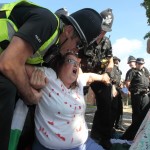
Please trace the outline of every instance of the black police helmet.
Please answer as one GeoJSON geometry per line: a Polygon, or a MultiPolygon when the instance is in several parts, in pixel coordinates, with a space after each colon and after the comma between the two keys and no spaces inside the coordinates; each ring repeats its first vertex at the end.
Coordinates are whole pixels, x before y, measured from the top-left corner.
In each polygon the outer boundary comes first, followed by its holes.
{"type": "Polygon", "coordinates": [[[112,27],[113,22],[114,18],[112,11],[113,10],[109,8],[105,10],[101,12],[100,11],[100,15],[102,18],[103,19],[102,24],[101,26],[103,31],[109,32],[113,30],[111,29],[112,27]]]}
{"type": "Polygon", "coordinates": [[[120,62],[121,61],[118,57],[114,56],[113,55],[113,60],[118,60],[120,62]]]}
{"type": "Polygon", "coordinates": [[[136,62],[136,58],[132,56],[129,56],[128,59],[127,64],[129,64],[131,62],[136,62]]]}
{"type": "Polygon", "coordinates": [[[68,16],[69,14],[67,9],[65,8],[61,8],[59,9],[54,13],[59,17],[62,15],[68,16]]]}
{"type": "Polygon", "coordinates": [[[84,48],[87,48],[89,44],[95,40],[100,35],[101,31],[101,27],[102,19],[98,12],[93,9],[89,8],[85,8],[75,12],[68,16],[62,15],[61,18],[62,19],[64,23],[71,24],[75,29],[79,35],[80,38],[84,48]]]}
{"type": "Polygon", "coordinates": [[[143,58],[137,58],[136,61],[136,63],[143,64],[145,63],[143,58]]]}

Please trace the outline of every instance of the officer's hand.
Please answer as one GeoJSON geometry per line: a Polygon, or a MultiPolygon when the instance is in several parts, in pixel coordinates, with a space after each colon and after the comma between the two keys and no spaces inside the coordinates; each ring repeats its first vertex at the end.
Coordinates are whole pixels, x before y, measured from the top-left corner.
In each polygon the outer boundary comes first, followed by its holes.
{"type": "Polygon", "coordinates": [[[105,83],[106,84],[110,84],[110,78],[108,74],[107,73],[103,73],[105,74],[102,74],[102,78],[101,82],[105,83]]]}
{"type": "Polygon", "coordinates": [[[41,100],[42,94],[41,90],[37,90],[33,88],[31,88],[30,95],[31,96],[25,97],[22,95],[20,94],[22,93],[19,93],[19,97],[23,100],[26,105],[31,105],[36,104],[41,100]]]}
{"type": "Polygon", "coordinates": [[[48,82],[48,80],[43,71],[39,69],[35,69],[32,74],[30,79],[30,83],[33,88],[38,90],[43,88],[44,87],[45,87],[48,82]]]}

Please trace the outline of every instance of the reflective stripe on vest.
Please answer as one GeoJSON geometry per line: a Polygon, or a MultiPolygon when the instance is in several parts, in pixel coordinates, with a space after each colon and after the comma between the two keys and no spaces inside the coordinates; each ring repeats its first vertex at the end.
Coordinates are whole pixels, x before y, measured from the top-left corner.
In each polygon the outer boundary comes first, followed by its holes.
{"type": "Polygon", "coordinates": [[[49,40],[48,40],[40,47],[38,51],[36,51],[36,53],[31,57],[27,60],[27,63],[32,64],[37,64],[41,63],[42,64],[44,62],[43,57],[47,51],[52,45],[57,43],[58,42],[57,38],[58,40],[59,32],[59,27],[60,23],[59,19],[57,19],[58,21],[58,25],[56,30],[49,40]]]}
{"type": "MultiPolygon", "coordinates": [[[[34,4],[34,3],[26,1],[27,0],[22,0],[18,2],[14,2],[9,4],[0,4],[0,12],[4,12],[4,10],[6,14],[6,18],[0,18],[0,30],[4,32],[1,32],[0,35],[0,42],[6,40],[10,41],[12,38],[15,32],[19,31],[18,30],[15,24],[9,19],[7,18],[10,16],[11,12],[15,6],[19,4],[30,5],[34,5],[38,7],[41,7],[39,6],[34,4]]],[[[57,16],[55,15],[56,18],[58,23],[57,27],[55,31],[51,37],[37,50],[35,54],[32,55],[32,57],[28,58],[27,63],[30,64],[37,64],[41,63],[41,65],[44,61],[43,62],[43,57],[47,51],[52,45],[57,43],[58,42],[59,30],[60,22],[57,16]]],[[[2,50],[2,49],[0,46],[0,54],[2,50]]]]}

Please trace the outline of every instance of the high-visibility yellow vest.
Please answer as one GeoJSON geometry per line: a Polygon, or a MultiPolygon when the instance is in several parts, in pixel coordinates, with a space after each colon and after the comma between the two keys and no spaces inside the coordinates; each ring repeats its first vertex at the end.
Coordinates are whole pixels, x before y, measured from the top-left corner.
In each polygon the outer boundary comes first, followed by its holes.
{"type": "MultiPolygon", "coordinates": [[[[11,41],[12,37],[13,37],[14,33],[18,31],[18,29],[14,22],[12,20],[8,19],[12,11],[15,6],[20,4],[25,6],[30,5],[38,7],[42,7],[30,2],[29,2],[26,0],[21,0],[19,1],[7,4],[0,4],[0,43],[5,42],[11,41]]],[[[43,57],[47,51],[52,45],[57,43],[58,42],[59,30],[60,21],[56,15],[55,15],[58,22],[57,28],[56,29],[52,36],[46,41],[45,42],[35,53],[32,57],[28,58],[27,63],[30,64],[37,64],[41,63],[42,64],[44,62],[43,57]]],[[[0,53],[4,50],[0,45],[0,53]]]]}

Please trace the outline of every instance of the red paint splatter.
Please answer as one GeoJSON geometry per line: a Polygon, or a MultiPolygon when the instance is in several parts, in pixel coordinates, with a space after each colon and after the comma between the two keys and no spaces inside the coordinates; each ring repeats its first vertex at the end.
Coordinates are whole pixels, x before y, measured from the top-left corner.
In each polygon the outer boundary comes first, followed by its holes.
{"type": "Polygon", "coordinates": [[[61,140],[65,141],[65,137],[61,136],[60,134],[56,134],[58,138],[59,137],[61,140]]]}
{"type": "Polygon", "coordinates": [[[48,121],[48,122],[50,125],[54,125],[54,122],[52,122],[48,121]]]}

